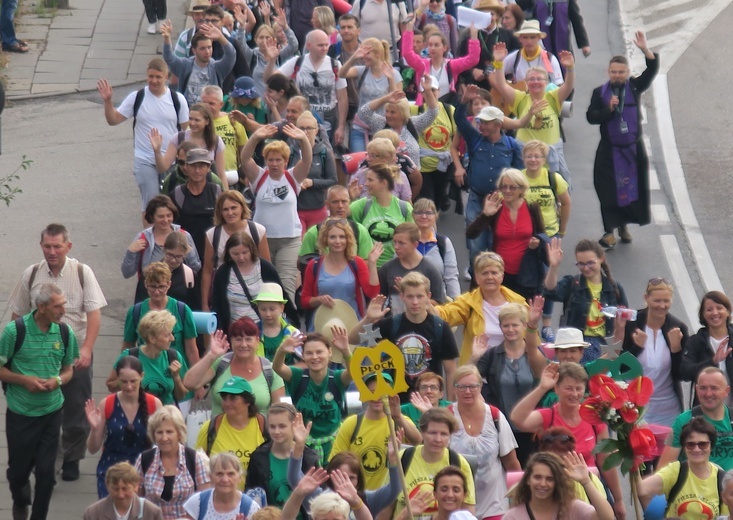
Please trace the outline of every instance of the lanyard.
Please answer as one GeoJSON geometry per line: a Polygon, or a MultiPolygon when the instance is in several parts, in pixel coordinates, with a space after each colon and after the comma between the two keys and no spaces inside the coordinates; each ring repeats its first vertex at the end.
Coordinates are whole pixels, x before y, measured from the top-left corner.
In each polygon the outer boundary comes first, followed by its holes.
{"type": "Polygon", "coordinates": [[[616,111],[619,115],[623,113],[625,101],[626,85],[624,84],[620,91],[618,95],[619,101],[619,103],[617,107],[616,106],[616,111]]]}

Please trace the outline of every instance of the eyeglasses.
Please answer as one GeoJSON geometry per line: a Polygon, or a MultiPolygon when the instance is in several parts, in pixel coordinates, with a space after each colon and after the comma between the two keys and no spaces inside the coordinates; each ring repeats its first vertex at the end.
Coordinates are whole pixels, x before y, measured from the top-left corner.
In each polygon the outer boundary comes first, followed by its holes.
{"type": "Polygon", "coordinates": [[[528,82],[546,82],[548,81],[547,78],[541,77],[527,77],[526,80],[528,82]]]}
{"type": "Polygon", "coordinates": [[[220,23],[222,20],[218,18],[207,18],[203,19],[204,24],[205,23],[213,24],[220,23]]]}
{"type": "Polygon", "coordinates": [[[299,127],[299,129],[305,132],[310,131],[314,131],[319,129],[315,127],[299,127]]]}
{"type": "Polygon", "coordinates": [[[503,185],[499,187],[501,191],[516,191],[521,189],[522,188],[521,186],[513,185],[503,185]]]}
{"type": "Polygon", "coordinates": [[[346,226],[347,224],[348,226],[348,220],[346,219],[328,219],[326,222],[326,227],[329,228],[337,224],[346,226]]]}
{"type": "Polygon", "coordinates": [[[313,81],[313,86],[317,88],[321,87],[320,86],[318,74],[318,72],[311,72],[311,76],[313,81]]]}
{"type": "Polygon", "coordinates": [[[541,437],[540,442],[547,443],[556,442],[554,441],[566,442],[574,440],[573,438],[566,434],[549,434],[541,437]]]}
{"type": "Polygon", "coordinates": [[[185,257],[185,255],[177,255],[167,252],[166,251],[165,256],[165,257],[173,261],[182,261],[185,257]]]}
{"type": "Polygon", "coordinates": [[[417,389],[421,392],[430,391],[440,391],[440,387],[437,385],[422,385],[417,389]]]}
{"type": "Polygon", "coordinates": [[[148,292],[157,291],[161,292],[160,291],[164,292],[168,290],[169,286],[167,285],[147,285],[145,286],[148,291],[148,292]]]}
{"type": "Polygon", "coordinates": [[[430,3],[434,3],[439,4],[443,1],[441,0],[430,0],[429,4],[430,3]]]}
{"type": "Polygon", "coordinates": [[[481,386],[480,384],[467,384],[469,385],[454,384],[454,387],[460,392],[464,392],[467,390],[471,391],[469,392],[474,392],[478,390],[481,386]]]}
{"type": "Polygon", "coordinates": [[[413,216],[432,216],[436,214],[436,212],[431,210],[429,211],[413,211],[413,216]]]}
{"type": "Polygon", "coordinates": [[[702,451],[706,451],[709,447],[711,443],[708,441],[692,442],[694,441],[686,441],[684,444],[686,450],[693,450],[696,448],[702,451]]]}
{"type": "Polygon", "coordinates": [[[176,162],[178,166],[184,166],[186,164],[186,160],[184,159],[179,159],[181,160],[177,160],[176,162]]]}
{"type": "Polygon", "coordinates": [[[579,269],[592,268],[599,262],[595,260],[591,260],[593,261],[583,262],[576,262],[575,264],[579,269]]]}
{"type": "Polygon", "coordinates": [[[668,278],[662,278],[654,277],[656,278],[651,278],[648,282],[648,286],[666,285],[671,286],[673,281],[668,278]]]}

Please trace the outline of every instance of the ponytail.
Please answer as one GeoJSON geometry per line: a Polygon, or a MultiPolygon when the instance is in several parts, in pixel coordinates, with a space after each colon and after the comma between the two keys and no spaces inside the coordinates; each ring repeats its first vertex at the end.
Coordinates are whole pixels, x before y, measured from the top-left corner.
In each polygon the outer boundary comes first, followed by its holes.
{"type": "MultiPolygon", "coordinates": [[[[140,384],[139,391],[138,402],[140,422],[144,426],[146,431],[148,426],[148,420],[151,410],[148,410],[147,401],[147,396],[142,384],[140,384]]],[[[151,445],[151,440],[146,437],[145,442],[145,448],[148,449],[151,445]]]]}

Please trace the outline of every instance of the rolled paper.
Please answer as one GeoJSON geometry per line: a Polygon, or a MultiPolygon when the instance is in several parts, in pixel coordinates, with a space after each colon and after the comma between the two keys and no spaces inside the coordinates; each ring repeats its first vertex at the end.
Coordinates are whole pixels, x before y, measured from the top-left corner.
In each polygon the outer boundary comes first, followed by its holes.
{"type": "Polygon", "coordinates": [[[218,321],[215,313],[211,312],[193,312],[194,323],[196,328],[197,334],[213,334],[216,330],[218,321]]]}
{"type": "Polygon", "coordinates": [[[492,14],[488,12],[477,11],[473,9],[461,6],[459,6],[457,10],[457,22],[459,26],[468,27],[473,23],[477,29],[487,29],[491,24],[492,18],[492,14]]]}
{"type": "Polygon", "coordinates": [[[226,174],[226,178],[230,186],[231,185],[235,184],[240,181],[239,180],[239,176],[237,170],[228,170],[224,173],[226,174]]]}

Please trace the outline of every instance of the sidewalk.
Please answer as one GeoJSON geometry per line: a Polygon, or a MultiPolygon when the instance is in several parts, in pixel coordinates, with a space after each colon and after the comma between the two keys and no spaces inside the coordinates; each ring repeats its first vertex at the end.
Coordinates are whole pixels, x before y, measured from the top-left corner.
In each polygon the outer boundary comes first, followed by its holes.
{"type": "MultiPolygon", "coordinates": [[[[16,13],[16,30],[18,37],[28,41],[31,50],[26,54],[6,53],[7,62],[6,69],[0,71],[7,79],[7,95],[9,100],[30,98],[42,95],[56,95],[96,89],[96,82],[101,77],[107,78],[115,86],[144,81],[147,62],[162,53],[162,35],[148,35],[146,31],[148,25],[141,2],[122,0],[70,0],[70,9],[46,10],[34,6],[44,0],[24,0],[16,13]]],[[[168,0],[168,16],[171,20],[176,34],[185,26],[188,0],[168,0]]]]}

